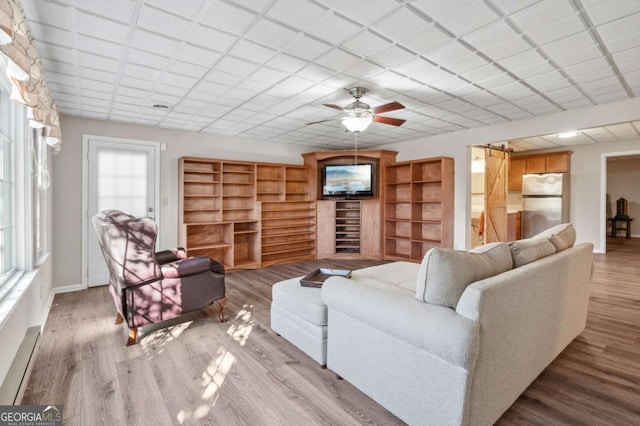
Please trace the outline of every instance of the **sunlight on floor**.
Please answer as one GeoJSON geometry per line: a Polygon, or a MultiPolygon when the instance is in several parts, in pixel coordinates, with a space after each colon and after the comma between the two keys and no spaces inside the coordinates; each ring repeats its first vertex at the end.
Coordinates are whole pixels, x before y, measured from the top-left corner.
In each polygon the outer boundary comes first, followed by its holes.
{"type": "Polygon", "coordinates": [[[213,360],[202,374],[201,384],[203,389],[199,396],[203,403],[197,407],[191,416],[186,410],[182,410],[177,414],[177,419],[180,424],[191,423],[188,421],[202,419],[206,417],[214,406],[218,396],[218,392],[226,380],[228,374],[236,361],[236,357],[229,352],[224,347],[220,347],[217,352],[218,356],[213,360]]]}
{"type": "Polygon", "coordinates": [[[166,327],[158,330],[146,332],[142,337],[138,339],[139,344],[147,355],[151,350],[154,355],[164,352],[162,346],[166,345],[167,343],[176,339],[188,328],[189,328],[194,321],[189,321],[166,327]]]}
{"type": "Polygon", "coordinates": [[[254,306],[250,304],[244,304],[235,317],[239,322],[238,324],[232,324],[227,331],[228,334],[242,346],[244,346],[254,327],[254,321],[251,310],[254,306]]]}

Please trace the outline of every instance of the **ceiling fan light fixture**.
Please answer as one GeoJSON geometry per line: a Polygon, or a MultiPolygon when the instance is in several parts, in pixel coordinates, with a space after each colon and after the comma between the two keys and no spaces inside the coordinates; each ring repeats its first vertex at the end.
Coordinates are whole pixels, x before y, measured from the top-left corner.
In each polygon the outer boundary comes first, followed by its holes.
{"type": "Polygon", "coordinates": [[[360,116],[352,116],[346,117],[342,119],[342,124],[346,127],[348,131],[353,132],[361,132],[367,129],[367,128],[371,123],[373,121],[373,117],[371,115],[367,116],[358,115],[360,116]]]}

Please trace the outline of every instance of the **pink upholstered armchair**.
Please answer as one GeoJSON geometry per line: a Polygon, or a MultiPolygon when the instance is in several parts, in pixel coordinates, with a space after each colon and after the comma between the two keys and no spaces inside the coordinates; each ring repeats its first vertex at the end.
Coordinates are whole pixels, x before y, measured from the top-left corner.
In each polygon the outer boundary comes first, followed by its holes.
{"type": "Polygon", "coordinates": [[[156,253],[155,248],[157,233],[157,227],[154,221],[148,218],[136,218],[118,210],[106,210],[94,216],[92,220],[110,274],[109,289],[116,305],[117,313],[116,325],[126,320],[129,330],[128,346],[136,343],[139,327],[173,318],[182,314],[205,308],[215,301],[220,305],[220,321],[226,321],[224,314],[225,296],[224,267],[218,262],[205,256],[187,258],[183,249],[167,250],[156,253]]]}

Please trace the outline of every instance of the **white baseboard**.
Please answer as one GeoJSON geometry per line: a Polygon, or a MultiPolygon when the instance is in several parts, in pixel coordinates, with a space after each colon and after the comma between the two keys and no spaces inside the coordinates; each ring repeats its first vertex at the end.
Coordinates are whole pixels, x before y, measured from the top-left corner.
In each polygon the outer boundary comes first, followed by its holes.
{"type": "Polygon", "coordinates": [[[60,287],[54,287],[52,290],[53,294],[72,292],[76,291],[83,290],[82,284],[74,284],[76,285],[71,285],[60,287]]]}

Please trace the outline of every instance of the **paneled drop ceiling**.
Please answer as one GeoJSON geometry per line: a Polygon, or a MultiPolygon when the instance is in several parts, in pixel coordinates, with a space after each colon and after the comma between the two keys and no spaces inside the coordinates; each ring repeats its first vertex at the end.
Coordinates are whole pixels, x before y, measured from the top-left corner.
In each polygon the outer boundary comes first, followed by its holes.
{"type": "MultiPolygon", "coordinates": [[[[358,139],[363,148],[539,116],[632,98],[640,92],[640,1],[636,0],[125,0],[21,0],[58,109],[64,114],[98,119],[334,149],[352,147],[353,135],[344,132],[338,111],[321,106],[325,103],[344,105],[353,100],[344,88],[362,86],[370,90],[363,100],[373,106],[396,100],[407,107],[384,115],[408,120],[401,128],[374,122],[358,139]],[[304,123],[332,118],[337,120],[308,126],[304,123]],[[153,108],[154,104],[168,105],[168,109],[153,108]]],[[[575,144],[577,140],[603,144],[622,133],[638,133],[638,123],[605,127],[603,136],[584,130],[578,139],[561,140],[546,136],[514,142],[517,151],[575,144]]]]}

